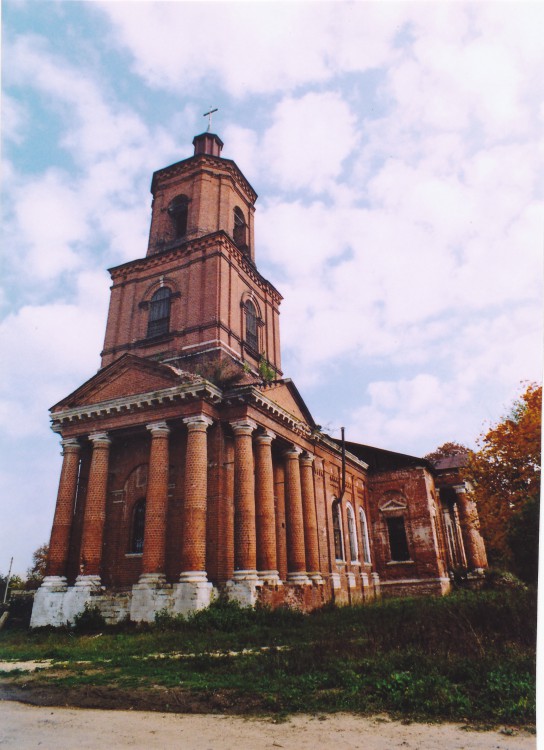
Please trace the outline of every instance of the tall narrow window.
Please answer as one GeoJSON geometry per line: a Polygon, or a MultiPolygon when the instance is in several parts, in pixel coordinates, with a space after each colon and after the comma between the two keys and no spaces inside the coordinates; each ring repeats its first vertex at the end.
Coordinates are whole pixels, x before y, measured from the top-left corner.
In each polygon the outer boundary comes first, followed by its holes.
{"type": "Polygon", "coordinates": [[[146,502],[145,498],[142,498],[135,503],[133,510],[130,547],[130,552],[137,554],[143,552],[144,541],[145,523],[146,502]]]}
{"type": "Polygon", "coordinates": [[[233,238],[236,245],[243,250],[247,250],[247,227],[243,212],[239,207],[235,207],[234,212],[234,225],[233,238]]]}
{"type": "Polygon", "coordinates": [[[155,292],[150,301],[148,322],[147,337],[152,337],[168,333],[170,321],[171,291],[168,287],[161,287],[155,292]]]}
{"type": "Polygon", "coordinates": [[[332,506],[333,528],[335,555],[336,560],[343,561],[344,559],[341,514],[341,507],[339,502],[335,501],[332,506]]]}
{"type": "Polygon", "coordinates": [[[410,555],[408,547],[404,518],[401,516],[387,517],[387,522],[391,559],[393,561],[405,561],[410,560],[410,555]]]}
{"type": "Polygon", "coordinates": [[[245,303],[246,317],[246,326],[245,339],[247,346],[254,350],[258,351],[257,311],[255,305],[250,299],[245,303]]]}
{"type": "Polygon", "coordinates": [[[363,563],[371,563],[370,550],[368,528],[366,517],[364,510],[360,507],[359,513],[361,536],[363,552],[363,563]]]}
{"type": "Polygon", "coordinates": [[[350,560],[353,562],[358,560],[358,550],[356,532],[355,519],[353,510],[351,506],[347,504],[346,512],[347,510],[347,516],[348,532],[350,551],[350,560]]]}
{"type": "Polygon", "coordinates": [[[168,213],[172,221],[174,229],[174,234],[175,238],[180,238],[186,235],[188,222],[188,209],[189,201],[186,195],[179,195],[172,200],[168,208],[168,213]]]}

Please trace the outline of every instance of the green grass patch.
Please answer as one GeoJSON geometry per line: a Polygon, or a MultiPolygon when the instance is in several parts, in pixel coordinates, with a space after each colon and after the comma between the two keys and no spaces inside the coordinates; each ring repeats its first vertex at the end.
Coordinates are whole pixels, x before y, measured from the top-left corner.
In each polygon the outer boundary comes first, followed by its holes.
{"type": "MultiPolygon", "coordinates": [[[[363,607],[325,608],[306,616],[290,610],[245,609],[223,601],[186,619],[172,618],[160,613],[154,626],[105,628],[100,632],[62,631],[0,631],[0,660],[53,659],[53,668],[32,674],[33,683],[66,686],[117,686],[121,688],[179,688],[200,693],[230,691],[241,699],[258,696],[266,710],[282,714],[302,711],[325,712],[345,710],[368,714],[382,712],[425,720],[445,719],[472,722],[526,724],[535,721],[535,692],[536,591],[460,592],[444,598],[388,600],[363,607]]],[[[19,681],[26,677],[6,674],[3,679],[19,681]]]]}

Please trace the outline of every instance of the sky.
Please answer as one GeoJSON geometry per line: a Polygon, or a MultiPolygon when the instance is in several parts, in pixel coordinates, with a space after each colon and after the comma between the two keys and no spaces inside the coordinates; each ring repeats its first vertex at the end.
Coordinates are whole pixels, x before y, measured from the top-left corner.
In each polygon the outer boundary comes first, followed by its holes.
{"type": "Polygon", "coordinates": [[[49,539],[61,465],[60,438],[50,431],[48,409],[99,369],[109,297],[109,267],[146,255],[153,171],[192,155],[192,138],[208,126],[203,113],[216,106],[212,129],[225,142],[223,156],[234,160],[257,192],[256,259],[259,270],[282,294],[281,325],[283,374],[293,379],[318,424],[335,437],[344,425],[347,439],[420,456],[453,439],[473,448],[479,435],[502,418],[527,381],[541,381],[544,133],[544,3],[475,2],[129,2],[5,0],[2,4],[2,277],[0,338],[3,366],[0,374],[1,472],[0,573],[27,571],[34,550],[49,539]]]}

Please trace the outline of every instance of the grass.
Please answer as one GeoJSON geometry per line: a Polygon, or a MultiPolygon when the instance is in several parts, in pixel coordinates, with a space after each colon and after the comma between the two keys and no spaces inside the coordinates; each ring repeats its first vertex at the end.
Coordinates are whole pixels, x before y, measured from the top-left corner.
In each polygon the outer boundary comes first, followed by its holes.
{"type": "MultiPolygon", "coordinates": [[[[159,615],[154,626],[102,629],[98,632],[9,630],[0,632],[0,660],[53,659],[53,668],[32,674],[32,681],[42,685],[83,686],[115,686],[125,689],[177,688],[203,694],[229,690],[242,703],[257,699],[261,709],[273,713],[351,711],[365,714],[384,712],[413,719],[522,724],[534,723],[535,711],[536,592],[515,590],[457,593],[443,598],[388,600],[363,607],[325,608],[307,616],[291,610],[242,609],[231,603],[220,602],[186,620],[159,615]]],[[[4,680],[29,680],[29,676],[6,674],[4,680]]]]}

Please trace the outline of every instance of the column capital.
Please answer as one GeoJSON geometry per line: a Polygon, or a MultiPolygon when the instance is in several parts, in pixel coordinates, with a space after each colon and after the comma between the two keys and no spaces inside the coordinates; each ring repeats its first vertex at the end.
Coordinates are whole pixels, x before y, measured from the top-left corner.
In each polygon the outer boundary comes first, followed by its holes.
{"type": "Polygon", "coordinates": [[[462,484],[454,485],[453,488],[457,496],[458,495],[463,495],[467,493],[467,488],[465,484],[464,483],[462,484]]]}
{"type": "Polygon", "coordinates": [[[292,446],[286,449],[283,453],[283,454],[286,458],[293,459],[298,459],[299,457],[302,453],[302,449],[297,446],[293,445],[292,446]]]}
{"type": "Polygon", "coordinates": [[[109,446],[112,442],[110,437],[107,432],[95,432],[88,435],[89,440],[93,442],[94,446],[109,446]]]}
{"type": "Polygon", "coordinates": [[[61,440],[61,445],[63,449],[63,453],[72,451],[73,452],[81,450],[81,444],[77,438],[65,438],[61,440]]]}
{"type": "Polygon", "coordinates": [[[253,431],[258,427],[257,423],[252,420],[248,418],[243,418],[241,419],[232,421],[230,424],[236,436],[237,435],[251,435],[253,431]]]}
{"type": "Polygon", "coordinates": [[[170,429],[165,421],[160,421],[152,423],[146,425],[146,429],[150,431],[153,437],[156,435],[163,435],[167,436],[170,432],[170,429]]]}
{"type": "Polygon", "coordinates": [[[255,437],[255,442],[257,443],[270,445],[272,441],[276,436],[274,432],[268,429],[263,429],[263,431],[258,433],[255,437]]]}
{"type": "Polygon", "coordinates": [[[205,432],[209,426],[213,423],[212,419],[206,415],[201,413],[184,418],[183,422],[187,427],[190,432],[194,431],[205,432]]]}
{"type": "Polygon", "coordinates": [[[313,464],[315,456],[307,451],[304,451],[300,456],[300,460],[303,465],[307,465],[311,466],[313,464]]]}

